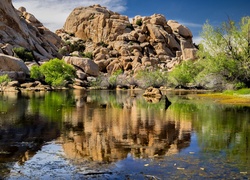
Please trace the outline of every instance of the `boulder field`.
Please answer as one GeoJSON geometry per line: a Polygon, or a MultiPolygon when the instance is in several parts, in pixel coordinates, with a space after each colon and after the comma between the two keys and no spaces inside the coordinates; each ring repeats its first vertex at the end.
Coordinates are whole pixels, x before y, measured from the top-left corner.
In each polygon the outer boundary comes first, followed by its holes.
{"type": "Polygon", "coordinates": [[[13,6],[11,0],[2,0],[0,3],[0,75],[4,74],[8,74],[13,80],[24,81],[29,77],[29,68],[34,64],[40,64],[53,58],[59,58],[76,67],[78,79],[87,81],[91,77],[96,77],[102,74],[112,74],[118,70],[122,70],[127,75],[132,75],[141,70],[158,68],[168,72],[182,61],[196,59],[196,48],[192,40],[192,32],[186,27],[173,20],[167,20],[163,15],[157,14],[150,16],[137,16],[131,19],[126,16],[119,14],[99,5],[95,5],[87,7],[78,7],[74,9],[68,17],[63,27],[54,33],[48,29],[38,20],[23,7],[16,9],[13,6]],[[32,53],[34,60],[29,62],[24,62],[24,59],[19,59],[13,49],[18,47],[22,47],[32,53]]]}

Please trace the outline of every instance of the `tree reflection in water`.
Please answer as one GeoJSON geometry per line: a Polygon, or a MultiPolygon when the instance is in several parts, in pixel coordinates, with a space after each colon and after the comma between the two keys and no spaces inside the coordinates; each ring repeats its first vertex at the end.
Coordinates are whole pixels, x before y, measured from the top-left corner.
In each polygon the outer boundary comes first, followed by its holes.
{"type": "MultiPolygon", "coordinates": [[[[193,178],[203,173],[205,177],[223,177],[223,173],[229,173],[235,177],[242,178],[250,171],[249,161],[250,153],[250,117],[250,107],[220,105],[208,100],[204,100],[194,95],[178,93],[166,93],[167,98],[171,101],[171,105],[166,99],[143,99],[141,92],[121,91],[76,91],[23,93],[21,94],[6,93],[0,95],[0,176],[6,177],[16,162],[22,167],[31,168],[24,165],[43,150],[45,143],[56,140],[62,148],[65,160],[60,158],[61,164],[66,165],[68,160],[73,163],[83,163],[90,162],[111,164],[116,163],[120,164],[131,157],[138,160],[149,159],[163,163],[165,166],[150,169],[152,173],[169,172],[174,176],[160,175],[164,177],[183,177],[178,175],[174,164],[183,163],[187,169],[185,173],[189,172],[193,178]],[[210,171],[199,172],[201,165],[210,171]],[[189,151],[195,151],[193,157],[189,151]],[[190,158],[189,162],[184,158],[190,158]],[[217,172],[218,168],[222,173],[217,172]]],[[[67,174],[72,171],[72,163],[69,169],[62,169],[67,174]]],[[[139,168],[137,173],[145,170],[139,168]]],[[[136,165],[139,161],[132,166],[136,169],[136,165]]],[[[50,145],[45,146],[49,149],[50,145]]]]}

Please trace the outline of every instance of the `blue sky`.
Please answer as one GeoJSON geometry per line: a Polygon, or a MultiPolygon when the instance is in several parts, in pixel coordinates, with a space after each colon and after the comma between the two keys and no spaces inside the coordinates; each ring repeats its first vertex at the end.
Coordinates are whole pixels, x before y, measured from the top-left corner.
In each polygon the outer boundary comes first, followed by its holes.
{"type": "Polygon", "coordinates": [[[187,26],[192,32],[194,36],[194,40],[197,44],[200,40],[199,35],[202,29],[202,25],[208,20],[213,26],[219,26],[222,22],[227,21],[228,17],[233,20],[238,22],[242,16],[250,16],[250,0],[216,0],[218,1],[210,0],[205,1],[195,0],[190,1],[184,0],[175,1],[171,0],[156,0],[152,1],[148,0],[73,0],[23,0],[13,0],[13,3],[16,8],[22,6],[26,7],[27,11],[33,14],[47,27],[53,31],[62,28],[65,21],[70,12],[76,7],[81,6],[87,6],[95,4],[101,4],[111,10],[127,16],[131,18],[137,15],[145,16],[149,16],[155,13],[164,15],[167,20],[175,20],[187,26]]]}

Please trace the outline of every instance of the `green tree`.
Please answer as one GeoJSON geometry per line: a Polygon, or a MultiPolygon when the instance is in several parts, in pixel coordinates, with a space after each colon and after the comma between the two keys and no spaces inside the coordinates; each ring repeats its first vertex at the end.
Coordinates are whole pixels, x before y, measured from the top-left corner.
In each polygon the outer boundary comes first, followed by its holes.
{"type": "Polygon", "coordinates": [[[72,81],[75,76],[75,71],[74,67],[70,65],[59,59],[56,58],[51,60],[50,61],[43,64],[39,67],[40,66],[33,66],[31,69],[31,78],[37,79],[41,80],[40,79],[44,77],[45,82],[52,86],[57,87],[65,86],[65,83],[68,81],[72,81]]]}
{"type": "Polygon", "coordinates": [[[200,37],[204,38],[199,47],[198,55],[202,60],[204,68],[203,74],[216,73],[224,76],[228,80],[238,82],[243,82],[249,85],[250,81],[250,70],[249,72],[250,64],[250,17],[247,16],[242,18],[240,22],[237,24],[233,21],[229,19],[228,21],[223,23],[220,27],[214,27],[207,22],[203,27],[203,30],[200,37]]]}

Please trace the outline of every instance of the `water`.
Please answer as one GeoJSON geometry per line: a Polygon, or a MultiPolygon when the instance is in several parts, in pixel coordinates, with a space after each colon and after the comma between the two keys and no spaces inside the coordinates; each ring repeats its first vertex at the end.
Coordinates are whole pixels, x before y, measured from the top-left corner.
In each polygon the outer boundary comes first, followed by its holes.
{"type": "Polygon", "coordinates": [[[0,179],[19,179],[23,180],[30,179],[250,179],[250,107],[217,104],[212,100],[204,99],[194,94],[189,94],[165,92],[168,98],[172,103],[169,107],[164,97],[160,100],[143,98],[141,92],[121,91],[76,91],[48,92],[38,92],[17,94],[11,93],[0,94],[0,179]]]}

